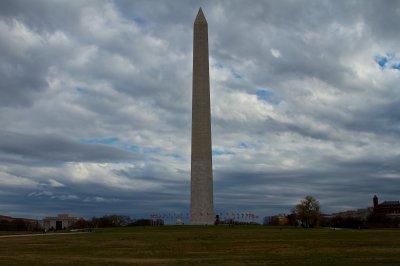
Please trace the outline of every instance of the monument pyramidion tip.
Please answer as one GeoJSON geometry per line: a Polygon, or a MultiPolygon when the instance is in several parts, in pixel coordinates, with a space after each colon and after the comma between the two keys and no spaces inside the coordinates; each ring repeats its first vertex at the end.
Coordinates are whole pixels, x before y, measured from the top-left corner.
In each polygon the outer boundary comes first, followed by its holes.
{"type": "Polygon", "coordinates": [[[202,7],[200,7],[194,23],[195,24],[207,24],[207,21],[205,17],[201,8],[202,7]]]}

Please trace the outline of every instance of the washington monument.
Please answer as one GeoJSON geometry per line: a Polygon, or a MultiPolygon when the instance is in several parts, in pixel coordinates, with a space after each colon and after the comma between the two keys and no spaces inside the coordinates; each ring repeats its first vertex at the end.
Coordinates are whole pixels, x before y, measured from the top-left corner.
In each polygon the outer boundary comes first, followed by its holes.
{"type": "Polygon", "coordinates": [[[214,223],[213,194],[212,154],[211,145],[211,122],[210,99],[209,63],[208,42],[208,25],[201,8],[200,8],[196,17],[194,24],[193,62],[192,99],[192,140],[191,163],[191,224],[197,224],[208,225],[214,223]]]}

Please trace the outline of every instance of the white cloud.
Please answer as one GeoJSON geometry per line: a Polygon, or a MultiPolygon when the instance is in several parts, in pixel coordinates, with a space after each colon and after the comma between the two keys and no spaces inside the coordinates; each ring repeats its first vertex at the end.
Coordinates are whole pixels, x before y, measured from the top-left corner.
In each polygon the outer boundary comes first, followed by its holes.
{"type": "Polygon", "coordinates": [[[158,189],[162,189],[162,183],[156,182],[153,180],[135,179],[135,177],[129,178],[126,176],[117,174],[117,172],[135,168],[135,166],[131,164],[126,165],[121,163],[115,164],[105,163],[101,164],[97,163],[69,163],[65,165],[65,178],[70,178],[71,181],[75,183],[88,184],[99,184],[105,187],[129,191],[145,191],[158,189]]]}
{"type": "Polygon", "coordinates": [[[43,44],[43,40],[41,36],[28,28],[25,24],[20,21],[16,19],[11,19],[13,20],[7,22],[0,19],[0,33],[2,37],[2,41],[0,41],[2,49],[6,54],[13,55],[19,58],[27,59],[31,56],[30,52],[43,44]]]}
{"type": "Polygon", "coordinates": [[[37,184],[35,181],[28,177],[28,178],[15,175],[9,173],[5,171],[4,167],[1,167],[0,174],[0,183],[5,187],[11,187],[24,189],[29,188],[34,188],[37,184]]]}
{"type": "MultiPolygon", "coordinates": [[[[21,5],[9,2],[0,3],[0,76],[0,120],[5,137],[0,142],[0,182],[10,188],[10,194],[0,196],[9,213],[18,203],[21,209],[33,202],[38,213],[43,213],[40,206],[53,210],[60,205],[74,212],[74,202],[80,202],[79,213],[100,209],[105,214],[114,211],[116,201],[121,211],[129,212],[134,201],[144,213],[151,208],[187,209],[189,200],[192,45],[192,25],[197,9],[185,0],[157,3],[145,1],[106,2],[31,2],[21,5]],[[83,144],[80,140],[118,138],[113,144],[83,144]],[[19,189],[31,197],[15,200],[19,189]],[[45,205],[51,197],[55,205],[45,205]]],[[[346,206],[364,207],[371,194],[382,194],[389,200],[397,195],[399,143],[399,92],[397,88],[400,72],[394,68],[379,66],[375,57],[399,52],[395,9],[379,3],[355,3],[259,2],[249,3],[216,1],[203,5],[209,28],[213,149],[222,153],[213,160],[217,203],[227,208],[243,207],[261,210],[260,215],[289,211],[291,205],[307,194],[313,193],[335,208],[346,206]],[[238,195],[249,199],[238,202],[231,199],[238,195]],[[382,178],[379,183],[374,182],[376,176],[382,178]]]]}
{"type": "Polygon", "coordinates": [[[61,187],[65,187],[65,185],[58,181],[53,179],[49,179],[48,181],[50,186],[53,187],[57,188],[61,187]]]}
{"type": "Polygon", "coordinates": [[[271,48],[270,50],[272,55],[276,58],[280,58],[282,56],[279,50],[277,49],[275,49],[271,48]]]}

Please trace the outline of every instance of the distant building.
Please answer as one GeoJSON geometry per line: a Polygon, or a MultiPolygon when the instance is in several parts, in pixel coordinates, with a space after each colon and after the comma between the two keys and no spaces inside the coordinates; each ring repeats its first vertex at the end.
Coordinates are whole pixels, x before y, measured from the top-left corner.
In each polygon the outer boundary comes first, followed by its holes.
{"type": "Polygon", "coordinates": [[[278,214],[278,215],[264,217],[263,224],[266,225],[278,225],[280,226],[289,224],[289,220],[286,215],[282,214],[278,214]]]}
{"type": "Polygon", "coordinates": [[[378,197],[375,195],[373,198],[373,207],[372,207],[361,209],[345,211],[343,212],[333,213],[329,215],[325,215],[326,218],[338,217],[349,218],[347,217],[358,218],[367,219],[368,216],[373,213],[379,214],[383,214],[391,216],[396,216],[400,217],[400,201],[385,201],[381,203],[379,203],[378,197]]]}
{"type": "Polygon", "coordinates": [[[81,218],[77,216],[70,216],[67,214],[60,214],[56,217],[47,217],[43,219],[43,227],[46,231],[51,230],[64,230],[68,229],[76,222],[81,218]]]}
{"type": "Polygon", "coordinates": [[[385,214],[391,216],[400,216],[400,202],[398,201],[385,201],[379,204],[379,201],[377,196],[375,195],[373,199],[373,209],[374,213],[381,214],[385,214]]]}
{"type": "Polygon", "coordinates": [[[9,216],[0,215],[0,221],[6,221],[10,222],[14,220],[15,219],[17,219],[9,216]]]}
{"type": "Polygon", "coordinates": [[[5,231],[10,230],[15,231],[13,230],[20,231],[28,231],[39,230],[41,226],[38,220],[31,219],[25,218],[15,218],[13,217],[0,215],[0,231],[5,231]]]}
{"type": "Polygon", "coordinates": [[[338,217],[349,218],[357,218],[364,219],[364,220],[373,212],[373,208],[371,207],[367,208],[365,208],[354,210],[345,211],[343,212],[333,213],[329,215],[325,215],[326,218],[338,217]]]}

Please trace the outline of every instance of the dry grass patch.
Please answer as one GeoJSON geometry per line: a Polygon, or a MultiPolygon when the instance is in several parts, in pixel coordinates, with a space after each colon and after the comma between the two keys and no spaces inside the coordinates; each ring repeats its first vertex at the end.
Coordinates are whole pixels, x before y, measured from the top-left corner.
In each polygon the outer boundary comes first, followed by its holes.
{"type": "Polygon", "coordinates": [[[0,265],[163,265],[378,265],[390,262],[394,265],[400,265],[400,259],[398,255],[400,250],[400,230],[347,230],[333,231],[322,229],[309,230],[292,228],[283,229],[259,226],[253,227],[229,227],[219,226],[215,227],[187,226],[175,227],[166,226],[160,227],[120,228],[101,230],[91,233],[79,235],[57,235],[42,237],[32,237],[0,238],[0,265]]]}

